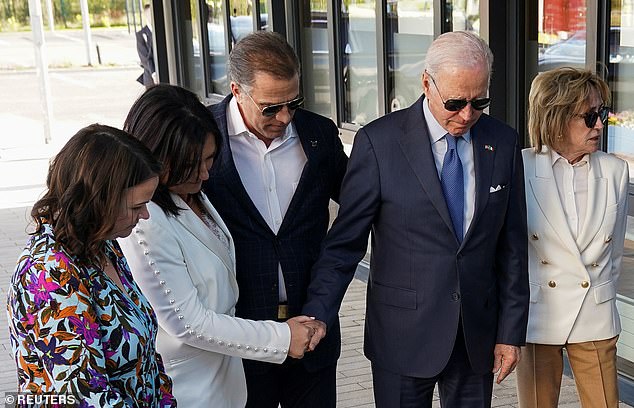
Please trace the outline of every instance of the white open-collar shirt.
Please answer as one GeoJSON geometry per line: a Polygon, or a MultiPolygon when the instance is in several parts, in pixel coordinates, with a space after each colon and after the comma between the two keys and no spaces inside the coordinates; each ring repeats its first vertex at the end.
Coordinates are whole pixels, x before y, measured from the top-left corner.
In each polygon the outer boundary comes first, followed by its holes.
{"type": "MultiPolygon", "coordinates": [[[[273,140],[268,147],[256,135],[249,131],[240,112],[236,98],[232,97],[227,108],[227,127],[233,159],[242,182],[248,194],[258,210],[273,232],[277,234],[298,184],[307,159],[293,122],[289,124],[283,135],[273,140]]],[[[280,302],[285,302],[287,298],[281,266],[278,266],[280,302]]]]}

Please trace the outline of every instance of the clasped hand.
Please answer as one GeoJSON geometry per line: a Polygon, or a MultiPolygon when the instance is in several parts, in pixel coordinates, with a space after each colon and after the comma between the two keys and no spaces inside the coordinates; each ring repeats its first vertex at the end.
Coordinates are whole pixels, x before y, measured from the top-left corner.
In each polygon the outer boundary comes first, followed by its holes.
{"type": "Polygon", "coordinates": [[[326,334],[326,326],[323,322],[304,315],[291,318],[286,321],[290,328],[291,332],[291,341],[288,355],[293,358],[300,359],[303,357],[305,352],[313,351],[321,340],[326,334]]]}

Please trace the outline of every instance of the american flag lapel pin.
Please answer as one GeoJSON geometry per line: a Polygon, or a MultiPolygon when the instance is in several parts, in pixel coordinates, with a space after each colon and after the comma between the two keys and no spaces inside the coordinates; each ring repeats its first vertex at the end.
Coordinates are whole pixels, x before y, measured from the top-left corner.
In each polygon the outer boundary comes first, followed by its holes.
{"type": "Polygon", "coordinates": [[[494,147],[491,145],[487,144],[485,145],[484,146],[485,150],[493,152],[494,151],[494,147]]]}

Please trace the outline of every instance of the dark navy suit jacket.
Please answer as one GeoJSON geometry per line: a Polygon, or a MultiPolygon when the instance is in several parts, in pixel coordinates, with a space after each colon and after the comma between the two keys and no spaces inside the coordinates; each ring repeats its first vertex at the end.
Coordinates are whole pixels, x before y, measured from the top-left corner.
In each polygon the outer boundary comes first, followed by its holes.
{"type": "Polygon", "coordinates": [[[303,312],[326,321],[329,326],[335,322],[342,297],[358,263],[366,252],[368,233],[372,232],[370,274],[368,284],[364,352],[374,365],[407,376],[430,378],[439,373],[447,364],[453,348],[461,315],[466,346],[472,368],[480,374],[492,370],[494,344],[523,345],[525,341],[529,293],[527,270],[527,233],[522,160],[516,131],[506,125],[484,114],[471,129],[475,171],[475,214],[461,245],[456,239],[435,164],[423,111],[422,98],[409,108],[392,113],[367,125],[357,133],[341,192],[339,214],[327,236],[321,256],[313,269],[313,279],[303,312]]]}
{"type": "MultiPolygon", "coordinates": [[[[299,183],[277,234],[271,230],[250,198],[241,180],[232,156],[227,128],[226,110],[231,95],[219,103],[210,107],[222,137],[220,149],[207,182],[202,187],[228,227],[235,241],[237,277],[240,292],[236,310],[236,316],[258,320],[276,320],[279,301],[278,284],[278,263],[284,275],[290,316],[298,316],[305,301],[312,266],[316,260],[329,223],[329,202],[331,198],[338,202],[341,183],[346,168],[347,158],[338,135],[338,129],[331,120],[302,109],[296,110],[293,121],[307,159],[299,183]]],[[[339,319],[335,318],[327,336],[315,351],[306,354],[302,361],[309,370],[316,370],[336,363],[340,353],[339,319]]],[[[244,360],[244,365],[256,371],[259,366],[264,372],[268,364],[244,360]]]]}

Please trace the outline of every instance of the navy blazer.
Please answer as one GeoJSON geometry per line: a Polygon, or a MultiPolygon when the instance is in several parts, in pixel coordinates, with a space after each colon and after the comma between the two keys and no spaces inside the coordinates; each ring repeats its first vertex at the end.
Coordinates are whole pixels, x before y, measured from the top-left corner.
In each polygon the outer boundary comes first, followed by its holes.
{"type": "MultiPolygon", "coordinates": [[[[258,320],[276,320],[279,301],[278,282],[278,263],[284,275],[290,316],[298,316],[305,301],[312,266],[316,260],[329,224],[329,199],[339,201],[339,191],[348,160],[338,134],[338,129],[331,120],[302,109],[296,110],[293,121],[307,159],[294,195],[277,234],[272,231],[250,198],[241,180],[231,153],[227,126],[226,109],[232,96],[230,95],[220,103],[210,107],[221,134],[221,145],[208,179],[203,188],[229,229],[235,242],[237,278],[240,293],[236,309],[236,316],[258,320]]],[[[340,335],[338,321],[336,317],[327,335],[314,352],[306,354],[302,361],[308,370],[316,370],[336,363],[340,353],[340,335]]],[[[259,366],[266,371],[265,364],[245,360],[244,365],[259,366]]]]}
{"type": "Polygon", "coordinates": [[[471,130],[475,172],[475,213],[461,245],[456,239],[436,168],[422,106],[423,97],[407,109],[394,112],[367,125],[357,133],[341,192],[339,214],[327,236],[321,256],[313,269],[313,280],[303,312],[325,320],[329,326],[334,322],[343,296],[357,264],[366,252],[368,233],[372,231],[370,274],[368,284],[364,350],[367,357],[379,367],[403,375],[428,378],[436,375],[444,368],[452,352],[461,315],[466,346],[472,368],[482,374],[492,369],[494,344],[524,345],[525,340],[529,294],[527,271],[527,241],[523,170],[517,131],[483,113],[471,130]]]}

